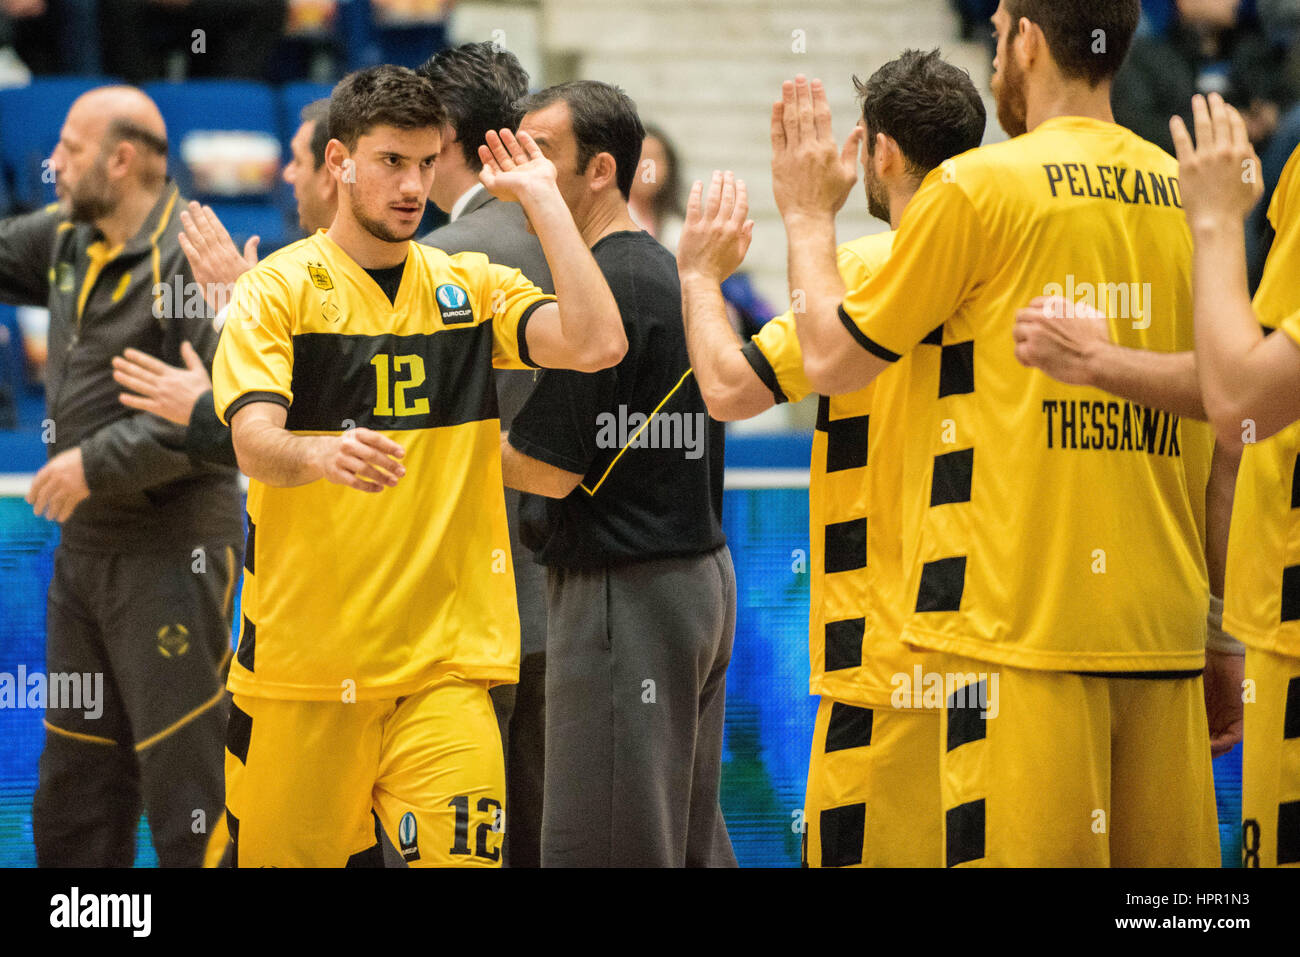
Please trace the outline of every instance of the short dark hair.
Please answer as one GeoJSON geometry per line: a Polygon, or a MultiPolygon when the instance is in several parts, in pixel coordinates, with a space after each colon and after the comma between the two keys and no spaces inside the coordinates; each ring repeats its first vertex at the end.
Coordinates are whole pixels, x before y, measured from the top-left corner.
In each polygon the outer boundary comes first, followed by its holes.
{"type": "Polygon", "coordinates": [[[165,158],[169,153],[168,139],[127,119],[119,117],[111,120],[104,136],[102,149],[106,151],[122,140],[129,140],[142,144],[155,153],[165,158]]]}
{"type": "Polygon", "coordinates": [[[629,197],[639,162],[645,131],[633,101],[619,88],[599,81],[581,80],[558,84],[523,99],[515,105],[519,115],[540,110],[560,101],[568,105],[577,148],[578,173],[584,172],[593,158],[601,152],[608,152],[615,160],[617,185],[625,200],[629,197]]]}
{"type": "Polygon", "coordinates": [[[440,129],[446,121],[446,114],[435,96],[428,81],[409,68],[390,65],[379,65],[350,73],[341,79],[332,91],[329,108],[329,137],[340,140],[349,150],[355,149],[360,138],[376,126],[386,125],[406,130],[427,128],[440,129]]]}
{"type": "Polygon", "coordinates": [[[854,75],[853,82],[861,100],[869,153],[873,153],[876,135],[882,133],[896,141],[911,173],[920,179],[946,160],[979,146],[983,139],[986,123],[986,108],[968,73],[944,60],[937,49],[929,52],[909,50],[880,68],[864,82],[854,75]]]}
{"type": "Polygon", "coordinates": [[[1088,81],[1093,88],[1117,74],[1127,54],[1141,17],[1141,0],[1004,0],[1014,30],[1021,17],[1030,20],[1043,30],[1052,57],[1066,78],[1088,81]]]}
{"type": "Polygon", "coordinates": [[[300,123],[313,123],[313,128],[309,146],[313,157],[315,171],[319,170],[325,163],[325,148],[330,138],[328,121],[330,101],[327,97],[313,101],[303,107],[300,114],[300,123]]]}
{"type": "Polygon", "coordinates": [[[468,166],[474,171],[482,168],[477,148],[484,144],[487,131],[517,127],[519,116],[514,104],[528,93],[529,76],[513,53],[492,42],[477,42],[440,50],[416,71],[429,81],[436,97],[445,109],[449,123],[455,131],[460,148],[468,166]]]}

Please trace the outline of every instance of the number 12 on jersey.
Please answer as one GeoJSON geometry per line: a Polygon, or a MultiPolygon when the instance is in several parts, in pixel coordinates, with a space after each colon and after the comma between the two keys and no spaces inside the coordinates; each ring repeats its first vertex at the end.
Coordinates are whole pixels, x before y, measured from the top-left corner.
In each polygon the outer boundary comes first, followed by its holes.
{"type": "Polygon", "coordinates": [[[430,407],[428,397],[417,397],[412,401],[407,395],[408,391],[425,383],[426,375],[423,357],[417,354],[393,356],[378,355],[370,360],[376,375],[376,402],[373,413],[377,416],[398,417],[430,414],[430,407]],[[407,373],[404,379],[397,379],[403,373],[407,373]]]}

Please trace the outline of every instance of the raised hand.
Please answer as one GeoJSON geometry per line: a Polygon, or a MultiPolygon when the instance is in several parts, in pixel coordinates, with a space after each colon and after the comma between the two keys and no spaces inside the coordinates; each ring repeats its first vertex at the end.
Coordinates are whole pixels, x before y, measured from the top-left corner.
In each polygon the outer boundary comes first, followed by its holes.
{"type": "Polygon", "coordinates": [[[480,181],[491,194],[502,201],[521,202],[525,195],[556,188],[556,168],[543,154],[530,135],[522,130],[517,136],[506,128],[499,132],[489,130],[486,136],[486,144],[477,148],[484,167],[480,173],[480,181]]]}
{"type": "Polygon", "coordinates": [[[857,156],[865,131],[856,126],[842,148],[837,146],[832,131],[831,111],[822,81],[799,75],[794,82],[787,81],[783,84],[781,100],[774,104],[771,122],[773,188],[778,208],[784,219],[801,215],[834,215],[845,203],[857,180],[857,156]]]}
{"type": "Polygon", "coordinates": [[[677,257],[680,274],[694,273],[720,284],[741,265],[752,241],[754,221],[748,219],[748,201],[744,180],[736,180],[731,170],[724,173],[715,171],[706,195],[703,182],[695,181],[688,201],[686,221],[679,240],[677,257]]]}
{"type": "Polygon", "coordinates": [[[1262,196],[1263,188],[1261,165],[1248,136],[1245,122],[1240,113],[1216,93],[1207,98],[1196,95],[1192,102],[1195,143],[1181,117],[1172,118],[1170,125],[1180,169],[1179,184],[1188,221],[1193,229],[1215,229],[1234,220],[1239,224],[1251,212],[1262,196]]]}
{"type": "Polygon", "coordinates": [[[254,267],[258,261],[257,248],[260,237],[254,236],[247,241],[242,256],[219,218],[210,208],[191,201],[180,217],[183,230],[178,237],[179,243],[188,260],[195,280],[201,287],[207,304],[216,312],[230,301],[233,284],[242,273],[254,267]]]}

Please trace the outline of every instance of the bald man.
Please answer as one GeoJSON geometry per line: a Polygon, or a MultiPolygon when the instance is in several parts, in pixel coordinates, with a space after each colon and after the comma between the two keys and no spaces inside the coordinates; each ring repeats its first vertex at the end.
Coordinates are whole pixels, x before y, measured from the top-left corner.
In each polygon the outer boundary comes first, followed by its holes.
{"type": "Polygon", "coordinates": [[[48,462],[36,475],[27,498],[35,513],[62,525],[48,598],[46,735],[32,817],[38,862],[42,866],[131,866],[142,806],[162,866],[198,866],[225,847],[222,755],[226,712],[223,684],[229,654],[231,597],[241,536],[240,502],[235,470],[198,464],[183,450],[184,429],[119,403],[110,360],[128,346],[175,365],[187,340],[209,364],[218,339],[178,241],[183,201],[167,175],[167,132],[155,104],[134,87],[104,87],[85,94],[70,109],[51,159],[59,202],[40,211],[0,221],[0,301],[47,306],[51,313],[46,381],[48,462]]]}

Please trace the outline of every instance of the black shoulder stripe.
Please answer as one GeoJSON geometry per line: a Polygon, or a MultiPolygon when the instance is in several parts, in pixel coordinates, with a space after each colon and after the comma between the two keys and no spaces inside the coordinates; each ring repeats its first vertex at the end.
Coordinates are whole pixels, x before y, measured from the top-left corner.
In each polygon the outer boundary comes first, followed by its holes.
{"type": "Polygon", "coordinates": [[[527,307],[521,316],[517,328],[517,342],[520,359],[526,365],[535,369],[540,367],[531,359],[526,336],[526,328],[535,311],[543,305],[550,302],[557,302],[556,297],[549,296],[535,301],[527,307]]]}
{"type": "Polygon", "coordinates": [[[842,323],[859,345],[872,354],[885,361],[892,363],[897,362],[902,358],[901,354],[895,353],[887,349],[868,337],[859,329],[857,325],[849,316],[841,305],[838,311],[842,323]]]}
{"type": "Polygon", "coordinates": [[[782,404],[788,402],[788,398],[780,387],[779,381],[771,364],[755,341],[751,339],[742,346],[741,351],[758,377],[772,393],[777,404],[782,404]]]}

